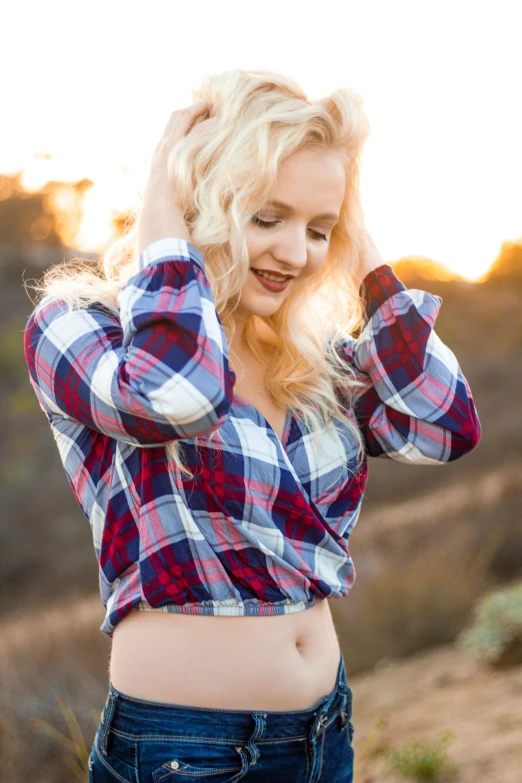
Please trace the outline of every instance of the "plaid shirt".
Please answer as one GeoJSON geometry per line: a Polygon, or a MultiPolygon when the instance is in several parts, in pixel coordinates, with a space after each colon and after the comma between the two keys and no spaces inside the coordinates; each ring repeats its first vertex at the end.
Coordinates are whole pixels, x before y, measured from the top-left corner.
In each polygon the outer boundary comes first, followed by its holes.
{"type": "Polygon", "coordinates": [[[150,243],[140,258],[139,268],[118,293],[118,308],[113,310],[97,304],[68,312],[64,303],[46,297],[37,304],[27,322],[23,341],[31,384],[48,419],[72,490],[92,529],[95,552],[99,563],[99,586],[106,613],[100,630],[110,637],[116,624],[132,609],[211,615],[273,615],[305,610],[325,598],[346,596],[353,584],[356,572],[346,543],[359,515],[367,478],[367,455],[418,464],[445,464],[473,450],[480,440],[481,426],[467,382],[453,353],[432,329],[443,299],[421,290],[408,290],[386,263],[368,273],[361,286],[366,312],[359,338],[344,337],[337,350],[365,384],[345,414],[361,428],[366,448],[362,466],[355,472],[356,444],[344,421],[335,422],[335,431],[314,442],[297,411],[288,411],[282,441],[256,408],[233,392],[236,376],[228,364],[228,344],[215,306],[201,251],[185,239],[167,238],[150,243]],[[178,439],[194,479],[187,478],[167,457],[165,444],[178,439]],[[341,466],[342,453],[348,455],[348,469],[341,466]]]}

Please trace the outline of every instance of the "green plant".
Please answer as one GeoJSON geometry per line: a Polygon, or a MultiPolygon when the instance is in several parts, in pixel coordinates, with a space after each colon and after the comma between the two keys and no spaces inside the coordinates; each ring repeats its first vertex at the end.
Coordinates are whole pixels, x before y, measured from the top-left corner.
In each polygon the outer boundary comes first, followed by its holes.
{"type": "Polygon", "coordinates": [[[522,582],[516,582],[505,587],[492,591],[484,596],[475,608],[475,620],[473,625],[461,632],[457,638],[457,645],[470,650],[475,657],[499,668],[517,665],[522,663],[522,582]]]}
{"type": "Polygon", "coordinates": [[[441,781],[455,776],[460,767],[447,758],[447,746],[453,738],[452,733],[445,733],[436,741],[431,743],[427,741],[412,741],[401,747],[388,749],[385,754],[391,771],[403,777],[418,781],[441,781]]]}

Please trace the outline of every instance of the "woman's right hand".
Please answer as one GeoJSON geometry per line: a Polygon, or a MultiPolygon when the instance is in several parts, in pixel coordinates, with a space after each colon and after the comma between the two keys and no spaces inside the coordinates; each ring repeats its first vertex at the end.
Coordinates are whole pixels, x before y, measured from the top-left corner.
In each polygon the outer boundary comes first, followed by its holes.
{"type": "Polygon", "coordinates": [[[177,142],[191,131],[197,119],[209,111],[206,102],[200,102],[173,112],[165,128],[164,133],[157,146],[152,157],[151,167],[145,189],[141,208],[137,220],[138,230],[137,239],[139,257],[148,245],[154,241],[168,237],[176,237],[192,241],[183,217],[183,210],[176,200],[176,194],[172,192],[173,188],[168,182],[168,172],[167,165],[169,153],[177,142]]]}

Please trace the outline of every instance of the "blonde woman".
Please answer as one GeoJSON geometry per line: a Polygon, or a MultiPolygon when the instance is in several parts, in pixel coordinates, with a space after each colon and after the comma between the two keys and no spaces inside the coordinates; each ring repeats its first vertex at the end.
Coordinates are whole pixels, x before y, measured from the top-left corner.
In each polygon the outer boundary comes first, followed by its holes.
{"type": "Polygon", "coordinates": [[[370,129],[358,94],[343,88],[312,102],[293,80],[273,73],[233,70],[206,80],[189,108],[174,111],[155,151],[133,228],[106,252],[97,274],[83,265],[54,267],[47,272],[25,332],[25,351],[33,389],[47,415],[72,489],[92,529],[105,617],[100,630],[112,639],[108,695],[90,757],[90,780],[99,783],[145,783],[263,781],[274,783],[349,783],[353,777],[352,694],[328,601],[348,594],[356,576],[347,543],[359,513],[366,483],[368,456],[438,466],[474,450],[482,433],[470,389],[455,357],[433,330],[442,298],[420,290],[408,290],[380,255],[365,229],[359,198],[359,156],[370,129]]]}

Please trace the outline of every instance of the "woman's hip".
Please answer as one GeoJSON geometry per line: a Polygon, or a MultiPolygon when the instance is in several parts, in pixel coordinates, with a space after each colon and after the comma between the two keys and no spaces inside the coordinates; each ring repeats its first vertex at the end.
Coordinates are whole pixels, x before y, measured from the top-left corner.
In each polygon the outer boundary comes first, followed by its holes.
{"type": "Polygon", "coordinates": [[[341,652],[335,684],[331,692],[308,709],[287,711],[233,710],[189,706],[135,698],[118,690],[111,684],[89,760],[89,781],[96,783],[174,783],[191,780],[200,783],[233,783],[240,780],[279,783],[353,783],[353,753],[352,692],[347,683],[343,656],[341,652]]]}

